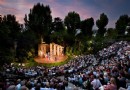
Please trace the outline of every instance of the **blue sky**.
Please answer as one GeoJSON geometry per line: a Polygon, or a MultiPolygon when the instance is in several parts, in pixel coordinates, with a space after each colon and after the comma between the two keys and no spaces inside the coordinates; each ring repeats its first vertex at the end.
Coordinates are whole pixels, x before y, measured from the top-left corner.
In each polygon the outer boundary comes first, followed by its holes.
{"type": "MultiPolygon", "coordinates": [[[[59,17],[63,19],[64,19],[68,12],[73,11],[77,12],[80,16],[81,20],[87,19],[88,18],[93,17],[95,21],[98,19],[99,19],[101,13],[105,13],[108,16],[109,22],[107,26],[107,27],[111,27],[113,28],[115,27],[115,23],[120,16],[126,14],[130,16],[130,0],[0,0],[0,13],[1,15],[12,14],[16,15],[17,20],[21,23],[24,23],[23,17],[24,19],[25,14],[28,14],[30,9],[36,4],[39,2],[44,4],[45,5],[49,5],[51,9],[52,13],[52,17],[55,18],[55,17],[59,17]]],[[[96,23],[95,26],[96,28],[96,23]]]]}

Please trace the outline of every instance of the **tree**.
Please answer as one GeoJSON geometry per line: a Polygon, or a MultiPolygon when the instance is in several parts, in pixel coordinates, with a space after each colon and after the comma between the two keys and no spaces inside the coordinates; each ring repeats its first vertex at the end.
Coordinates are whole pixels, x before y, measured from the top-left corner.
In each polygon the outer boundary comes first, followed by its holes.
{"type": "Polygon", "coordinates": [[[52,28],[50,29],[52,29],[51,33],[51,37],[52,41],[59,44],[63,44],[64,40],[65,32],[65,27],[63,23],[62,18],[61,20],[58,16],[57,18],[54,18],[54,22],[52,24],[52,28]]]}
{"type": "Polygon", "coordinates": [[[35,54],[35,47],[37,40],[36,36],[33,31],[29,30],[27,30],[23,32],[22,33],[19,39],[18,40],[17,46],[18,44],[17,49],[17,57],[19,62],[23,62],[28,59],[29,61],[30,58],[34,58],[35,54]],[[32,55],[27,54],[29,53],[32,55]]]}
{"type": "Polygon", "coordinates": [[[16,21],[16,17],[13,15],[8,14],[8,15],[3,17],[3,22],[6,26],[7,24],[8,29],[9,27],[10,33],[9,34],[11,39],[12,39],[14,43],[16,39],[17,40],[21,32],[21,25],[16,21]]]}
{"type": "Polygon", "coordinates": [[[52,20],[51,11],[49,6],[44,6],[43,4],[37,3],[31,10],[30,8],[30,13],[28,14],[28,18],[26,14],[24,19],[25,21],[26,28],[35,32],[37,35],[41,43],[43,42],[41,41],[43,41],[45,36],[47,36],[50,29],[51,24],[52,20]]]}
{"type": "Polygon", "coordinates": [[[9,62],[10,62],[14,60],[16,55],[14,54],[16,53],[15,44],[16,40],[18,39],[21,32],[21,28],[20,25],[16,20],[15,16],[14,15],[10,15],[11,14],[1,17],[0,26],[0,42],[2,42],[0,45],[0,52],[2,63],[9,62]]]}
{"type": "Polygon", "coordinates": [[[118,31],[119,36],[120,35],[124,35],[126,30],[126,27],[129,21],[129,19],[128,15],[123,15],[121,16],[120,16],[116,23],[116,28],[118,31]]]}
{"type": "Polygon", "coordinates": [[[92,37],[92,32],[93,34],[92,28],[94,24],[94,19],[93,18],[89,18],[84,20],[81,22],[81,29],[84,36],[92,37]]]}
{"type": "Polygon", "coordinates": [[[126,28],[127,31],[129,36],[130,36],[130,20],[126,28]]]}
{"type": "Polygon", "coordinates": [[[0,25],[2,21],[2,15],[0,15],[0,25]]]}
{"type": "Polygon", "coordinates": [[[73,11],[74,12],[69,12],[67,16],[65,17],[64,21],[66,28],[67,26],[68,39],[69,40],[67,40],[70,45],[73,45],[75,41],[76,29],[78,29],[80,25],[80,18],[79,14],[73,11]]]}
{"type": "Polygon", "coordinates": [[[0,65],[4,64],[5,63],[10,63],[11,61],[11,59],[12,61],[14,57],[12,56],[14,56],[12,50],[10,48],[11,46],[9,42],[9,31],[8,27],[4,24],[3,25],[3,21],[0,25],[0,43],[1,41],[0,46],[0,65]]]}
{"type": "Polygon", "coordinates": [[[117,30],[112,28],[108,28],[107,31],[106,36],[109,38],[114,38],[112,39],[116,38],[117,34],[117,30]]]}
{"type": "Polygon", "coordinates": [[[108,21],[107,14],[106,16],[103,12],[100,16],[100,20],[99,18],[96,22],[96,26],[98,27],[98,31],[97,34],[103,36],[104,36],[105,32],[106,32],[106,28],[105,28],[108,23],[108,21]]]}

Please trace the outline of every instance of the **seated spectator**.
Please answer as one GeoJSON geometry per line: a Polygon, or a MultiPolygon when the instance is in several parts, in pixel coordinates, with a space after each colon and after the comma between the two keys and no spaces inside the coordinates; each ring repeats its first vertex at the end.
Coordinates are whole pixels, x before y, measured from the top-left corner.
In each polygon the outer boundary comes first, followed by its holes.
{"type": "Polygon", "coordinates": [[[117,90],[117,87],[116,83],[115,78],[111,78],[110,81],[110,83],[109,84],[104,86],[104,90],[117,90]]]}
{"type": "Polygon", "coordinates": [[[97,76],[94,75],[93,81],[91,83],[92,87],[94,90],[98,90],[100,86],[102,86],[101,82],[100,81],[97,76]]]}
{"type": "Polygon", "coordinates": [[[14,83],[12,81],[10,85],[7,89],[8,90],[16,90],[16,87],[14,83]]]}
{"type": "Polygon", "coordinates": [[[121,87],[126,88],[126,78],[124,77],[124,73],[120,73],[120,76],[118,78],[120,88],[121,87]]]}
{"type": "Polygon", "coordinates": [[[16,86],[17,90],[21,90],[21,80],[19,78],[17,81],[17,85],[16,86]]]}

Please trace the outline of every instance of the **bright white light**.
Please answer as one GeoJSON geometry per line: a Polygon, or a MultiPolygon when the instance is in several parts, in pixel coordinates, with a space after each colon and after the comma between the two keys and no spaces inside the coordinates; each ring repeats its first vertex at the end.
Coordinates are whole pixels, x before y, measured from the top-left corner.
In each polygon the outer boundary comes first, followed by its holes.
{"type": "Polygon", "coordinates": [[[24,62],[23,64],[22,62],[22,66],[25,66],[24,62]]]}
{"type": "Polygon", "coordinates": [[[127,33],[129,32],[125,31],[125,35],[129,34],[127,33]]]}
{"type": "Polygon", "coordinates": [[[14,63],[11,63],[11,65],[14,65],[14,63]]]}
{"type": "Polygon", "coordinates": [[[74,35],[78,35],[81,31],[81,29],[76,29],[76,34],[74,35]]]}
{"type": "Polygon", "coordinates": [[[43,54],[43,53],[40,49],[40,55],[42,58],[43,54]]]}

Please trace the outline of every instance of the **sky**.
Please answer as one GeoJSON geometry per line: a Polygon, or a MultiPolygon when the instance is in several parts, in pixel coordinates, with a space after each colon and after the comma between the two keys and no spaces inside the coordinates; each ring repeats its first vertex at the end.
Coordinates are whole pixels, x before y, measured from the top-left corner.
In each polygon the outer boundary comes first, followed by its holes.
{"type": "MultiPolygon", "coordinates": [[[[63,21],[66,15],[67,17],[68,12],[74,11],[78,13],[80,16],[81,20],[87,19],[88,18],[93,17],[95,22],[101,17],[100,16],[100,14],[105,13],[107,16],[109,20],[109,22],[107,26],[107,28],[113,28],[115,27],[115,23],[119,18],[122,15],[128,14],[126,15],[130,16],[130,0],[0,0],[0,15],[4,15],[11,14],[16,16],[16,20],[23,24],[24,22],[24,20],[25,14],[29,14],[31,8],[38,3],[41,3],[45,5],[49,5],[52,13],[51,14],[53,18],[58,17],[60,17],[63,21]]],[[[95,23],[95,27],[96,27],[96,23],[95,23]]]]}

